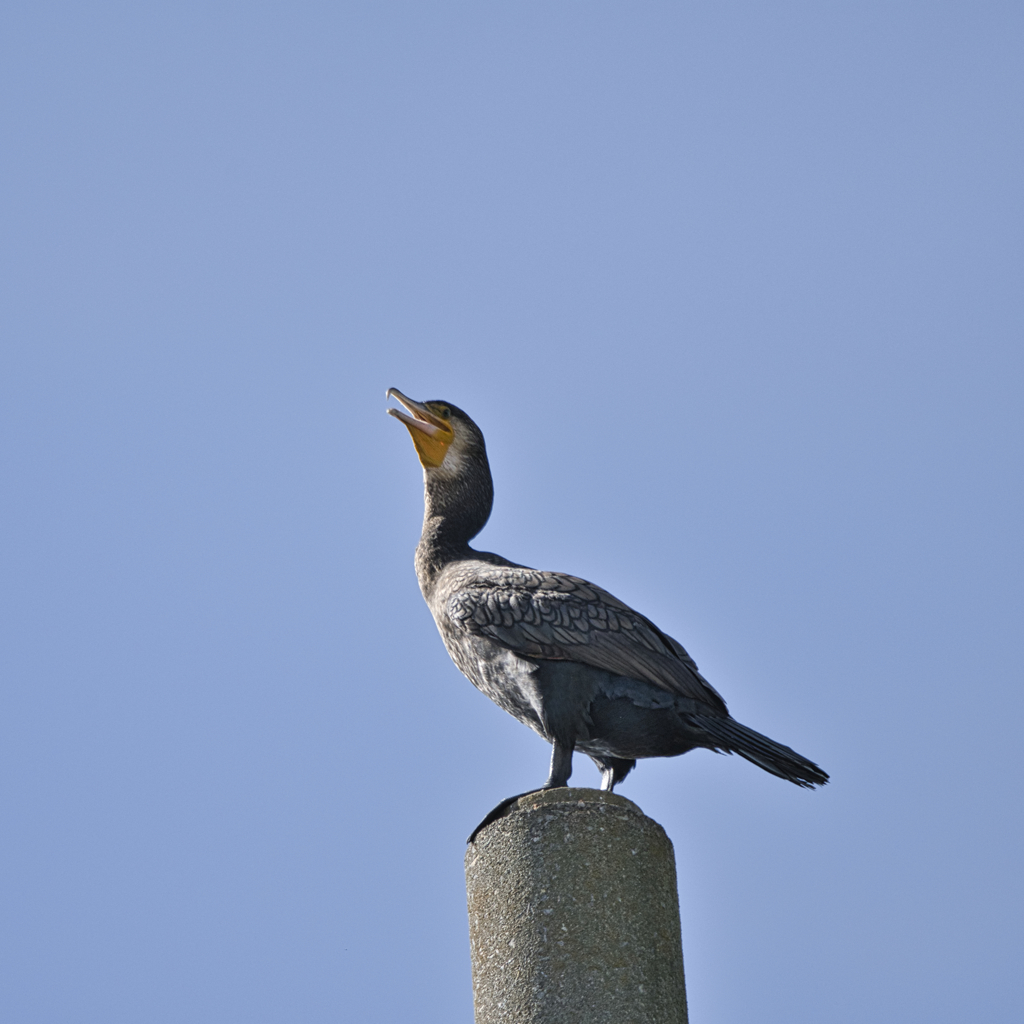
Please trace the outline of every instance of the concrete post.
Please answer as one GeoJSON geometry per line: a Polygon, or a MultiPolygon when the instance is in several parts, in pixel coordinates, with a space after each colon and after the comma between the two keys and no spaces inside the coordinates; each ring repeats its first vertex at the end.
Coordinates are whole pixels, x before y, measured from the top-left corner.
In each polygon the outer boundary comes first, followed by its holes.
{"type": "Polygon", "coordinates": [[[504,816],[481,829],[467,850],[466,867],[476,1024],[687,1024],[679,913],[673,847],[663,829],[626,798],[591,789],[564,788],[528,794],[511,805],[504,816]]]}

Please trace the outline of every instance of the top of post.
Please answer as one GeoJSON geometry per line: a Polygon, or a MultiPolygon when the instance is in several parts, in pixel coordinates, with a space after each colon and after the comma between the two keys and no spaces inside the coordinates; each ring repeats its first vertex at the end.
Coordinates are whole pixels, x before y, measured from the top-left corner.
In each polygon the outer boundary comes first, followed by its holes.
{"type": "Polygon", "coordinates": [[[643,819],[651,821],[635,803],[621,796],[592,788],[572,787],[561,787],[552,789],[543,789],[528,793],[499,806],[472,835],[471,843],[480,838],[491,825],[516,814],[541,811],[546,809],[562,811],[586,809],[611,811],[621,813],[634,814],[643,819]]]}

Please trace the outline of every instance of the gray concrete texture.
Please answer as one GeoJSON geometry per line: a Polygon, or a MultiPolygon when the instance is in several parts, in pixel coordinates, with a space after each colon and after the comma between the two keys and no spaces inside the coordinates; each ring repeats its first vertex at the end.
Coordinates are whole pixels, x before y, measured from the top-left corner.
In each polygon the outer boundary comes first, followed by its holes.
{"type": "Polygon", "coordinates": [[[686,1024],[687,1017],[674,853],[665,831],[628,799],[591,789],[564,788],[528,794],[514,803],[503,816],[481,830],[466,852],[466,869],[476,1024],[686,1024]]]}

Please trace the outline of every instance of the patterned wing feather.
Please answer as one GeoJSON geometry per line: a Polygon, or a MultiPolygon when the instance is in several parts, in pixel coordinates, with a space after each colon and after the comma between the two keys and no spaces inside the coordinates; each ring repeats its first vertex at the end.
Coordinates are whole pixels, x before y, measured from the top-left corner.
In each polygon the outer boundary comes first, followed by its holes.
{"type": "Polygon", "coordinates": [[[445,612],[455,626],[475,635],[484,636],[523,656],[542,659],[576,661],[622,676],[643,679],[667,691],[704,702],[725,714],[724,700],[701,675],[693,661],[679,643],[661,632],[653,623],[605,591],[584,580],[567,575],[515,567],[482,566],[478,563],[449,594],[445,612]]]}

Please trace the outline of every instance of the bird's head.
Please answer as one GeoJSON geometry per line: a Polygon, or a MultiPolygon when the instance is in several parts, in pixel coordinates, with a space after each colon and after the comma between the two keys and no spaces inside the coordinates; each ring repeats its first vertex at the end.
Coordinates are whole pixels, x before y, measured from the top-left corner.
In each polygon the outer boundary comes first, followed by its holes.
{"type": "Polygon", "coordinates": [[[410,434],[422,465],[429,475],[458,476],[465,471],[468,462],[479,462],[482,456],[486,461],[483,435],[479,428],[464,412],[447,402],[439,401],[417,402],[407,397],[395,388],[387,390],[387,397],[396,399],[406,411],[394,407],[388,408],[387,412],[404,423],[410,434]]]}

